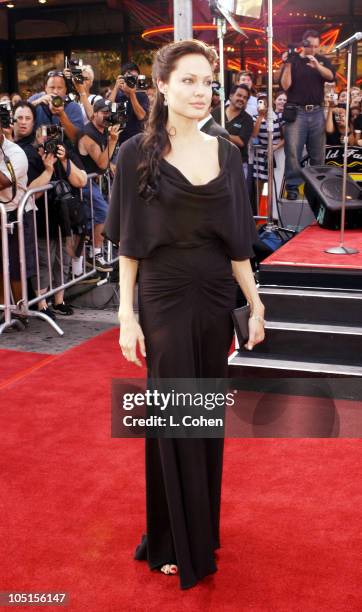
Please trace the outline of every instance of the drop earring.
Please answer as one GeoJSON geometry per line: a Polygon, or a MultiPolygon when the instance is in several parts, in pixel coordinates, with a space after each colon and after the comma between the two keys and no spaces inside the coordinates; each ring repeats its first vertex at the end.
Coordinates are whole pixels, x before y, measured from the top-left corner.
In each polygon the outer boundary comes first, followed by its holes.
{"type": "Polygon", "coordinates": [[[164,106],[168,106],[168,102],[167,97],[165,92],[164,94],[164,103],[163,101],[164,106]]]}

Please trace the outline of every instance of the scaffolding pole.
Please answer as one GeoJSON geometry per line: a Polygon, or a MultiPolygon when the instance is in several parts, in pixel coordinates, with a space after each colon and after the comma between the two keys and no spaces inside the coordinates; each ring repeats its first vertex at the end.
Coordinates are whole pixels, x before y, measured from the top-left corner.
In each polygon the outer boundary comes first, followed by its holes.
{"type": "Polygon", "coordinates": [[[179,41],[193,38],[193,29],[192,4],[192,0],[174,0],[173,4],[174,10],[174,40],[179,41]]]}

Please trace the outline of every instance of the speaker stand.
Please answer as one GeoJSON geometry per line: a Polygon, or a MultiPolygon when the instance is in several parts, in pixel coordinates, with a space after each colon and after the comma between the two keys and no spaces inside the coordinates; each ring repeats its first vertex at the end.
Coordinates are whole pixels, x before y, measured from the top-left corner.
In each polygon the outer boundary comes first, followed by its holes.
{"type": "Polygon", "coordinates": [[[347,181],[347,167],[348,159],[347,161],[348,149],[348,130],[349,124],[348,120],[350,109],[350,99],[351,77],[352,51],[352,47],[354,40],[347,46],[347,93],[346,116],[346,122],[344,140],[344,153],[343,168],[342,191],[341,223],[340,242],[340,247],[332,247],[324,251],[329,254],[347,255],[360,253],[357,249],[350,247],[346,247],[344,244],[345,220],[346,207],[347,181]]]}

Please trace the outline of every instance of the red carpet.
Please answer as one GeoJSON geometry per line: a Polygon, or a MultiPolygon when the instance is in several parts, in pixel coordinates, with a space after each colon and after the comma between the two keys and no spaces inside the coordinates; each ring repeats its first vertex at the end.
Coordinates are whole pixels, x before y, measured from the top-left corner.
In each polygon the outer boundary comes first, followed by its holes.
{"type": "MultiPolygon", "coordinates": [[[[145,528],[143,440],[110,439],[110,377],[143,375],[145,371],[127,365],[122,359],[117,344],[117,330],[111,330],[71,350],[0,391],[2,411],[2,527],[0,561],[1,568],[0,591],[69,591],[71,612],[176,611],[218,610],[267,612],[314,611],[359,611],[362,606],[361,532],[361,445],[359,440],[260,440],[226,440],[222,509],[221,547],[219,554],[218,572],[190,590],[180,592],[177,578],[150,571],[146,563],[132,560],[133,552],[145,528]]],[[[55,610],[46,605],[33,610],[55,610]]]]}
{"type": "Polygon", "coordinates": [[[325,253],[324,249],[340,245],[340,232],[321,228],[317,223],[306,228],[291,240],[262,262],[262,268],[272,265],[290,266],[291,265],[318,268],[326,268],[351,269],[362,270],[362,230],[347,230],[345,233],[345,246],[357,248],[360,252],[358,254],[346,255],[333,255],[325,253]]]}
{"type": "Polygon", "coordinates": [[[35,367],[40,367],[44,362],[53,356],[46,354],[0,349],[0,361],[1,365],[0,372],[0,387],[11,378],[17,378],[27,374],[35,367]]]}

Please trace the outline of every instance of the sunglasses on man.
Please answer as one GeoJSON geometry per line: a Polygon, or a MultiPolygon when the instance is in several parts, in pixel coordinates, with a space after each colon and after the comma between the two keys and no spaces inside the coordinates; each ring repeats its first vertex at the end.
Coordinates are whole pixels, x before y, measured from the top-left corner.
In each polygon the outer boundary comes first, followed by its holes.
{"type": "Polygon", "coordinates": [[[47,73],[47,77],[54,77],[58,76],[64,78],[65,78],[63,73],[62,71],[52,70],[47,73]]]}

